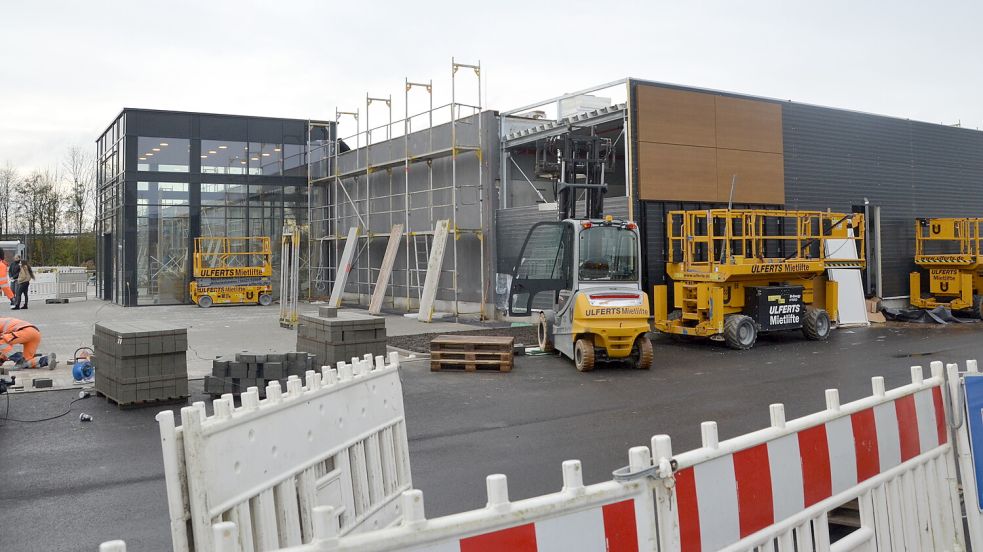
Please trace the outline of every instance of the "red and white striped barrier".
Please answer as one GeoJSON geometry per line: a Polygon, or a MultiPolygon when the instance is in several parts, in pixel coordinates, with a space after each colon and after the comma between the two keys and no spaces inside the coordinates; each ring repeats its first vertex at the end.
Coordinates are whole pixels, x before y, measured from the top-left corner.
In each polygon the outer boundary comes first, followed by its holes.
{"type": "MultiPolygon", "coordinates": [[[[371,551],[410,550],[414,552],[461,552],[505,550],[514,552],[585,551],[635,552],[654,549],[656,545],[650,485],[644,480],[625,482],[612,481],[584,487],[580,461],[570,460],[562,463],[563,487],[560,492],[514,502],[509,502],[506,476],[498,474],[487,477],[488,502],[486,508],[428,520],[424,518],[423,497],[421,491],[411,491],[403,494],[403,523],[398,527],[339,538],[334,534],[319,535],[319,540],[307,546],[287,549],[296,552],[347,550],[371,551]]],[[[630,454],[631,464],[639,467],[650,463],[647,449],[641,447],[630,454]]],[[[334,515],[330,509],[322,509],[317,512],[328,520],[334,515]]],[[[326,520],[322,525],[332,530],[333,525],[326,520]]]]}
{"type": "MultiPolygon", "coordinates": [[[[656,488],[667,508],[659,520],[664,550],[701,551],[750,548],[776,539],[790,543],[795,540],[816,542],[819,550],[830,544],[825,512],[856,498],[902,476],[906,495],[908,482],[925,492],[917,494],[928,499],[928,491],[946,495],[932,499],[936,512],[911,504],[918,511],[901,513],[901,503],[892,505],[900,514],[896,526],[907,522],[921,533],[909,535],[895,527],[895,536],[908,544],[930,534],[927,550],[950,549],[951,543],[963,541],[956,499],[948,482],[955,474],[942,395],[941,363],[933,363],[933,377],[924,381],[920,367],[912,367],[912,384],[886,393],[882,378],[873,378],[873,396],[841,406],[836,390],[827,390],[827,411],[786,423],[782,405],[771,406],[772,428],[718,443],[715,422],[703,423],[703,448],[672,457],[677,464],[675,473],[656,488]],[[790,527],[801,526],[806,521],[820,521],[798,531],[776,530],[783,520],[790,527]]],[[[871,539],[883,533],[879,550],[892,550],[882,544],[890,535],[886,511],[881,524],[865,528],[871,539]]],[[[652,440],[656,458],[672,456],[668,437],[662,436],[652,440]]]]}
{"type": "MultiPolygon", "coordinates": [[[[680,522],[681,544],[683,550],[714,550],[738,541],[777,522],[790,517],[815,504],[946,443],[947,439],[941,389],[933,387],[833,419],[827,422],[679,470],[675,476],[680,522]],[[701,524],[701,519],[714,521],[701,524]]],[[[716,432],[716,426],[704,425],[704,447],[712,442],[708,432],[716,432]]]]}
{"type": "MultiPolygon", "coordinates": [[[[782,404],[771,405],[771,427],[721,442],[714,421],[702,424],[703,447],[674,456],[668,435],[653,436],[651,447],[635,447],[629,450],[629,466],[616,471],[614,481],[584,487],[579,461],[564,461],[562,491],[511,503],[504,474],[487,478],[488,501],[486,508],[426,520],[421,491],[404,491],[400,502],[401,524],[386,529],[341,535],[338,507],[320,506],[310,510],[311,540],[304,545],[282,547],[283,552],[411,550],[415,552],[465,552],[475,550],[544,551],[558,550],[691,552],[764,550],[780,552],[913,551],[965,551],[953,446],[948,424],[941,363],[932,363],[932,378],[923,378],[921,366],[911,368],[912,383],[886,392],[883,378],[872,378],[873,396],[841,405],[837,390],[826,390],[827,410],[787,422],[782,404]],[[833,542],[829,530],[829,512],[855,500],[861,526],[833,542]]],[[[208,534],[216,552],[253,550],[240,539],[251,534],[225,514],[208,534]]]]}

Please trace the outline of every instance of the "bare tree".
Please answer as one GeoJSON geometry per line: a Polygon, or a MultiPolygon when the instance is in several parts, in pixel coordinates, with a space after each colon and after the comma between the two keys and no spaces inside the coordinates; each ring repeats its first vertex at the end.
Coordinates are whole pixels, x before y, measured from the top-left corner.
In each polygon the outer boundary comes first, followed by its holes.
{"type": "Polygon", "coordinates": [[[96,173],[95,159],[79,146],[73,146],[67,151],[64,166],[68,182],[66,214],[70,217],[73,226],[71,230],[76,234],[76,265],[81,263],[81,239],[87,220],[91,217],[94,221],[93,210],[95,197],[96,173]]]}
{"type": "Polygon", "coordinates": [[[2,215],[2,221],[0,221],[0,230],[5,235],[9,234],[10,230],[10,210],[13,194],[19,182],[20,177],[18,172],[9,161],[0,170],[0,215],[2,215]]]}
{"type": "Polygon", "coordinates": [[[35,170],[19,182],[15,189],[17,196],[17,219],[22,221],[20,226],[30,236],[35,238],[32,256],[36,264],[41,264],[54,255],[55,236],[63,209],[63,196],[58,188],[58,172],[47,170],[35,170]]]}

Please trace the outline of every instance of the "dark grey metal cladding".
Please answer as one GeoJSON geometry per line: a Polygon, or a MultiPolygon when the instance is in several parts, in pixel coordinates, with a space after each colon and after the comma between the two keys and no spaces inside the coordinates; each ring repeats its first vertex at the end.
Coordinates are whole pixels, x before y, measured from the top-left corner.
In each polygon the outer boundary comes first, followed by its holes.
{"type": "Polygon", "coordinates": [[[881,208],[881,238],[884,293],[887,297],[908,295],[908,273],[915,268],[912,259],[914,247],[914,218],[919,217],[944,216],[983,216],[983,132],[974,130],[786,102],[783,106],[784,161],[787,208],[850,211],[854,205],[862,205],[865,199],[881,208]]]}

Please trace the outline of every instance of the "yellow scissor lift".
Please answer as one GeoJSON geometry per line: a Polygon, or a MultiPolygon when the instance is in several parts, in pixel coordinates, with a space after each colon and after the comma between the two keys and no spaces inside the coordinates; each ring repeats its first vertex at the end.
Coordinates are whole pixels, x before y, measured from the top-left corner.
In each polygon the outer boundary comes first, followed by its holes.
{"type": "Polygon", "coordinates": [[[836,282],[820,278],[828,268],[864,268],[864,215],[807,211],[712,209],[670,212],[667,217],[668,253],[666,272],[673,281],[675,311],[668,311],[666,284],[654,287],[654,325],[657,330],[676,335],[708,337],[724,341],[733,349],[747,349],[753,346],[759,332],[801,329],[808,339],[825,340],[837,315],[838,288],[836,282]]]}
{"type": "Polygon", "coordinates": [[[213,304],[258,304],[266,306],[272,303],[272,255],[269,237],[195,237],[193,264],[194,279],[189,285],[191,300],[200,307],[208,308],[213,304]]]}
{"type": "Polygon", "coordinates": [[[930,218],[917,220],[915,228],[915,264],[929,272],[929,293],[922,295],[921,275],[918,271],[910,273],[910,301],[913,307],[929,309],[943,306],[955,311],[971,309],[974,316],[983,318],[983,251],[980,246],[983,241],[983,218],[930,218]]]}

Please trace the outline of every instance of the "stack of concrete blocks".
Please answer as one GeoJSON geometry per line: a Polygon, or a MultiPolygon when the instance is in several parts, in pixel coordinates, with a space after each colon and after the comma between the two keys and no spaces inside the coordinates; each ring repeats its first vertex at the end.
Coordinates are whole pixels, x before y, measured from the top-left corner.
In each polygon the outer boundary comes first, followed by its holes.
{"type": "Polygon", "coordinates": [[[309,315],[300,315],[298,320],[297,341],[297,350],[315,354],[319,366],[335,366],[338,361],[350,362],[353,357],[361,358],[366,354],[370,354],[374,357],[387,355],[385,318],[352,311],[341,311],[328,307],[320,307],[317,316],[309,315]]]}
{"type": "Polygon", "coordinates": [[[120,322],[101,322],[96,324],[93,337],[94,363],[96,370],[95,387],[97,391],[121,406],[189,398],[187,364],[188,337],[186,328],[155,322],[128,323],[120,322]]]}
{"type": "Polygon", "coordinates": [[[286,380],[291,375],[304,378],[306,371],[320,369],[315,360],[314,355],[303,352],[275,353],[258,354],[245,352],[236,354],[234,359],[223,358],[214,360],[212,374],[204,379],[204,390],[206,394],[219,395],[226,393],[238,394],[245,391],[250,387],[257,387],[261,396],[265,394],[265,390],[268,383],[275,380],[280,382],[282,389],[286,389],[286,380]]]}

